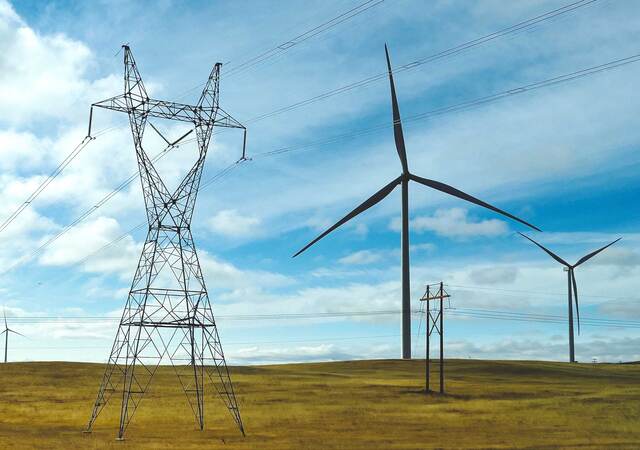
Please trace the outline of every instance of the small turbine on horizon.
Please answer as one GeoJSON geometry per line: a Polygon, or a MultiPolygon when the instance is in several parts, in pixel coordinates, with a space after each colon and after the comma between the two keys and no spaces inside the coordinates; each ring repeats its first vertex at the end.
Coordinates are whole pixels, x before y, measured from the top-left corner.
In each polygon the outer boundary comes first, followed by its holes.
{"type": "Polygon", "coordinates": [[[5,346],[4,359],[4,363],[7,363],[8,351],[8,339],[9,333],[13,333],[23,337],[27,337],[22,334],[16,331],[9,328],[8,326],[5,309],[3,307],[3,312],[5,328],[1,333],[0,331],[0,336],[5,333],[5,346]]]}
{"type": "Polygon", "coordinates": [[[491,210],[510,218],[538,231],[542,230],[515,216],[446,184],[414,175],[409,171],[400,115],[387,44],[385,50],[391,94],[395,145],[402,167],[402,174],[385,186],[356,208],[297,252],[293,257],[297,256],[328,234],[348,221],[376,204],[385,198],[400,184],[402,188],[402,241],[401,245],[402,251],[402,358],[411,360],[411,327],[410,294],[409,243],[409,228],[408,189],[409,181],[413,181],[491,210]]]}
{"type": "Polygon", "coordinates": [[[579,259],[576,263],[572,265],[567,262],[551,251],[529,237],[522,233],[518,233],[536,245],[558,262],[565,266],[568,276],[568,307],[569,329],[569,342],[570,362],[575,363],[574,333],[573,316],[573,302],[575,302],[578,336],[580,333],[580,324],[579,307],[577,285],[575,277],[574,270],[577,267],[620,240],[621,238],[617,239],[605,246],[586,255],[579,259]]]}

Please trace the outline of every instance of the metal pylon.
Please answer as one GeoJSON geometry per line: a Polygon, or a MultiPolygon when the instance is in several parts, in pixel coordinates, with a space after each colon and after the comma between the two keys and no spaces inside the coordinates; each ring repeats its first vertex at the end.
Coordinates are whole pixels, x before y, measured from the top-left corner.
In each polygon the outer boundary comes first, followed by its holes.
{"type": "Polygon", "coordinates": [[[124,94],[93,104],[91,108],[97,107],[128,113],[137,159],[149,226],[145,242],[103,378],[86,431],[91,431],[97,417],[115,393],[122,396],[118,438],[123,439],[126,430],[160,363],[171,362],[195,416],[199,429],[204,429],[204,410],[205,378],[210,379],[243,435],[243,425],[192,236],[190,226],[206,154],[214,127],[240,128],[246,132],[245,127],[223,111],[218,105],[220,64],[214,66],[196,106],[152,99],[148,96],[130,49],[124,45],[124,94]],[[169,192],[143,147],[142,142],[147,121],[158,118],[193,123],[198,149],[198,156],[193,166],[173,193],[169,192]]]}

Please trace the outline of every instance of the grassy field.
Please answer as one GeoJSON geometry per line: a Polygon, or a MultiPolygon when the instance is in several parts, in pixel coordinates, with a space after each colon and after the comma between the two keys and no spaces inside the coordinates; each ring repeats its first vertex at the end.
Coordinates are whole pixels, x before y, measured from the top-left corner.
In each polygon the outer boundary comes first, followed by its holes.
{"type": "Polygon", "coordinates": [[[233,368],[233,377],[248,435],[242,438],[221,402],[212,395],[208,395],[206,431],[197,430],[193,416],[171,368],[161,367],[149,394],[137,411],[124,442],[116,442],[118,403],[111,403],[98,419],[92,434],[80,433],[88,418],[103,368],[96,364],[58,363],[13,363],[0,365],[0,448],[253,448],[257,449],[406,448],[640,448],[640,365],[621,365],[455,360],[447,361],[447,395],[425,395],[423,388],[423,361],[380,360],[233,368]]]}

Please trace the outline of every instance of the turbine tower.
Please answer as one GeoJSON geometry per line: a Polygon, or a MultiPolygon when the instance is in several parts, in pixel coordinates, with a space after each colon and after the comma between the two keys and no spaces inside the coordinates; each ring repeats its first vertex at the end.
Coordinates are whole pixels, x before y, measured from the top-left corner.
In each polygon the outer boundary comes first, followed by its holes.
{"type": "Polygon", "coordinates": [[[351,219],[379,202],[390,194],[397,186],[401,184],[402,194],[401,206],[402,212],[401,250],[402,266],[402,358],[411,360],[411,317],[410,292],[409,241],[409,207],[408,194],[409,182],[413,181],[434,189],[494,211],[539,231],[538,228],[500,209],[446,184],[412,174],[409,170],[399,109],[389,55],[388,49],[385,43],[385,51],[391,95],[395,144],[402,168],[401,175],[382,188],[352,211],[301,249],[293,256],[296,257],[325,236],[351,219]]]}
{"type": "Polygon", "coordinates": [[[247,130],[219,107],[219,89],[220,63],[215,64],[196,105],[183,104],[149,98],[130,48],[124,44],[124,94],[93,104],[91,110],[95,107],[127,113],[131,127],[149,225],[145,242],[116,336],[86,431],[90,432],[96,419],[113,394],[118,391],[121,399],[118,439],[122,438],[160,363],[168,360],[175,370],[200,429],[204,429],[204,385],[208,376],[243,435],[243,425],[192,236],[190,225],[206,155],[214,127],[237,128],[247,130]],[[196,161],[174,192],[169,191],[143,147],[143,136],[147,122],[157,131],[150,119],[168,119],[192,124],[196,137],[198,151],[196,161]]]}
{"type": "Polygon", "coordinates": [[[0,331],[0,336],[5,333],[5,340],[4,359],[4,363],[7,363],[8,359],[8,339],[9,333],[13,333],[20,336],[25,337],[24,335],[16,331],[9,328],[8,326],[5,309],[3,307],[3,312],[5,328],[1,333],[0,331]]]}
{"type": "Polygon", "coordinates": [[[582,257],[576,263],[572,265],[567,262],[551,251],[529,237],[522,233],[518,233],[533,243],[566,268],[568,280],[568,307],[569,341],[569,362],[575,363],[574,331],[573,316],[573,302],[575,302],[577,324],[578,334],[580,334],[580,324],[579,307],[577,285],[574,270],[577,267],[620,240],[619,238],[605,246],[582,257]]]}

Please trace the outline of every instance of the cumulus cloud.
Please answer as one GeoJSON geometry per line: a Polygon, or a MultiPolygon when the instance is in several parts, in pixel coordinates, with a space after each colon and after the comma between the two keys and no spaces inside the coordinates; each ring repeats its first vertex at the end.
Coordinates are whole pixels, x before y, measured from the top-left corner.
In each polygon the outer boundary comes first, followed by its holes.
{"type": "MultiPolygon", "coordinates": [[[[453,357],[492,359],[549,360],[566,361],[568,353],[568,343],[541,336],[537,339],[522,339],[514,338],[495,340],[483,343],[479,343],[468,340],[456,340],[447,343],[448,354],[453,357]]],[[[591,362],[593,356],[601,362],[635,361],[640,360],[640,353],[638,349],[640,344],[640,338],[624,337],[616,337],[607,339],[593,338],[579,342],[576,349],[578,361],[591,362]]]]}
{"type": "Polygon", "coordinates": [[[616,247],[614,246],[609,248],[592,259],[588,262],[595,265],[611,265],[623,268],[634,268],[640,265],[640,252],[634,249],[622,247],[616,247]]]}
{"type": "MultiPolygon", "coordinates": [[[[55,266],[66,266],[74,264],[82,260],[88,255],[121,235],[123,230],[115,219],[107,217],[98,217],[93,220],[81,223],[62,236],[47,247],[39,258],[39,262],[44,265],[55,266]]],[[[89,261],[89,269],[98,272],[111,272],[131,269],[131,260],[136,261],[137,257],[135,245],[124,246],[120,244],[116,260],[112,259],[113,255],[100,255],[101,259],[94,259],[89,261]]],[[[125,244],[132,244],[132,240],[127,240],[125,244]]]]}
{"type": "Polygon", "coordinates": [[[225,291],[230,291],[232,296],[237,296],[241,298],[246,295],[262,291],[263,289],[276,288],[290,285],[294,283],[294,279],[285,275],[279,273],[260,270],[243,270],[232,264],[222,260],[204,251],[200,251],[199,257],[203,273],[209,287],[213,289],[225,291]]]}
{"type": "Polygon", "coordinates": [[[270,364],[296,362],[309,362],[328,361],[357,359],[357,356],[344,350],[332,344],[319,344],[317,345],[311,345],[269,348],[262,348],[258,346],[248,347],[238,349],[231,352],[232,357],[232,361],[237,361],[241,363],[264,364],[270,364]]]}
{"type": "Polygon", "coordinates": [[[413,252],[431,252],[435,250],[436,249],[436,245],[431,243],[423,243],[419,244],[411,244],[410,247],[410,251],[413,252]]]}
{"type": "Polygon", "coordinates": [[[84,77],[91,59],[91,53],[86,45],[61,34],[49,35],[40,35],[24,23],[8,3],[3,0],[0,3],[0,65],[0,96],[3,100],[0,106],[0,121],[7,123],[16,124],[42,119],[58,119],[68,111],[72,111],[76,100],[84,95],[89,85],[84,77]]]}
{"type": "Polygon", "coordinates": [[[222,235],[233,237],[246,237],[258,233],[261,221],[258,217],[250,215],[242,215],[237,210],[231,209],[223,210],[214,215],[208,222],[211,230],[222,235]]]}
{"type": "Polygon", "coordinates": [[[357,251],[339,259],[339,263],[347,265],[362,265],[371,264],[379,261],[382,259],[382,255],[380,253],[369,250],[364,250],[360,251],[357,251]]]}
{"type": "Polygon", "coordinates": [[[601,314],[622,319],[633,320],[636,318],[640,318],[640,299],[634,298],[623,298],[621,299],[608,300],[597,306],[598,310],[601,314]]]}
{"type": "MultiPolygon", "coordinates": [[[[439,209],[431,216],[420,216],[415,218],[410,221],[410,226],[413,231],[419,232],[432,231],[439,235],[447,237],[456,238],[491,237],[503,235],[508,232],[508,226],[504,221],[497,219],[487,219],[474,221],[468,217],[468,210],[458,207],[447,209],[439,209]]],[[[395,218],[390,225],[393,230],[401,230],[400,218],[395,218]]]]}
{"type": "Polygon", "coordinates": [[[23,171],[33,168],[42,162],[45,150],[50,144],[49,138],[39,139],[31,133],[18,131],[11,129],[0,130],[0,169],[6,171],[12,171],[16,170],[23,171]]]}
{"type": "Polygon", "coordinates": [[[516,280],[518,273],[518,268],[514,267],[485,267],[471,270],[469,274],[469,278],[472,282],[480,284],[507,284],[512,283],[516,280]]]}

